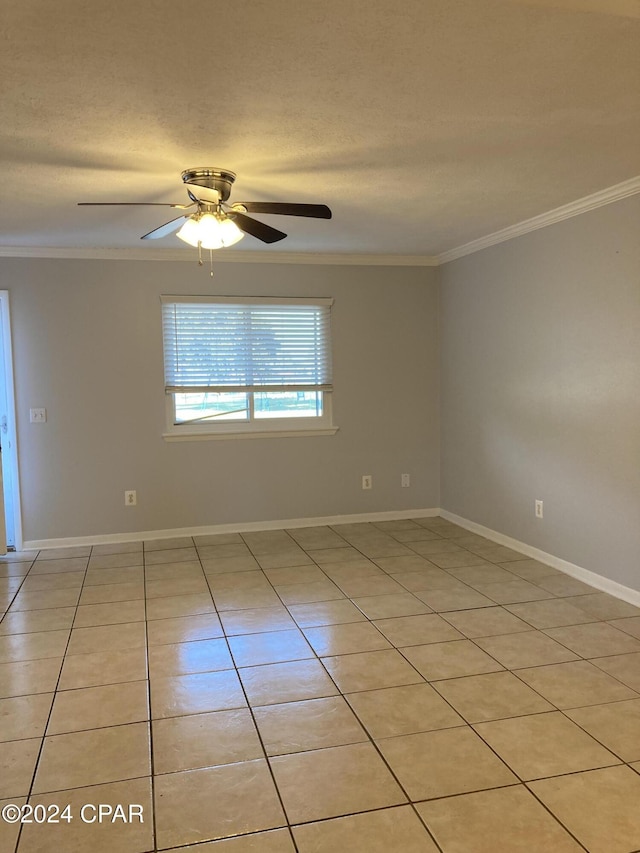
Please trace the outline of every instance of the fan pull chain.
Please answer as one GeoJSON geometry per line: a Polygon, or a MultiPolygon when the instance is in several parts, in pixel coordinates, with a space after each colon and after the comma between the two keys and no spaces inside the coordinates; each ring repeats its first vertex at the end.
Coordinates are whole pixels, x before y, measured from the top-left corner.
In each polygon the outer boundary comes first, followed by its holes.
{"type": "MultiPolygon", "coordinates": [[[[202,256],[202,246],[201,242],[198,242],[198,265],[202,267],[204,264],[202,256]]],[[[213,263],[213,252],[210,248],[209,252],[210,254],[210,276],[212,277],[214,276],[213,263]]]]}

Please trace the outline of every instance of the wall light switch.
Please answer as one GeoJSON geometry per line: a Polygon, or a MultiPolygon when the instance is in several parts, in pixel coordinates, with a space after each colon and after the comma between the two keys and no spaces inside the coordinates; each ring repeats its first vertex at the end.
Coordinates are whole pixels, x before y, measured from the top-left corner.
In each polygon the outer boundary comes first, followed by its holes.
{"type": "Polygon", "coordinates": [[[46,408],[30,408],[30,423],[45,423],[47,419],[46,408]]]}

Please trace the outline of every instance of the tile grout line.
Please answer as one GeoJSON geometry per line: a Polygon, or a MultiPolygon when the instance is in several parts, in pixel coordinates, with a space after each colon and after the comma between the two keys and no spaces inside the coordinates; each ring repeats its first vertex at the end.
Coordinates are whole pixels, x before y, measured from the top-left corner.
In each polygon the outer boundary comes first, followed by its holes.
{"type": "MultiPolygon", "coordinates": [[[[580,847],[586,851],[588,849],[582,845],[574,835],[560,820],[557,816],[553,814],[549,808],[540,800],[519,775],[496,751],[482,736],[473,726],[470,722],[466,720],[462,714],[459,715],[465,720],[465,722],[470,729],[470,730],[474,732],[491,751],[498,759],[509,771],[513,773],[515,777],[519,780],[520,784],[530,792],[535,798],[545,809],[549,813],[553,820],[557,822],[561,827],[566,830],[573,839],[578,843],[580,847]]],[[[472,638],[467,638],[471,641],[476,648],[480,648],[482,652],[484,650],[474,642],[472,638]]],[[[451,706],[456,713],[460,713],[455,707],[451,706]]],[[[504,671],[511,672],[506,667],[504,671]]],[[[447,701],[445,697],[441,697],[446,701],[447,701]]],[[[553,703],[549,703],[553,708],[553,703]]],[[[438,695],[441,695],[438,690],[438,695]]],[[[497,663],[501,663],[498,660],[497,663]]],[[[544,699],[546,697],[540,697],[544,699]]],[[[519,680],[524,683],[521,679],[519,680]]],[[[488,654],[487,652],[484,653],[488,654]]],[[[491,655],[488,656],[492,657],[491,655]]]]}
{"type": "MultiPolygon", "coordinates": [[[[420,822],[423,826],[440,851],[443,851],[434,835],[429,828],[426,822],[422,817],[417,809],[414,801],[412,801],[407,792],[402,785],[386,759],[380,748],[363,721],[358,714],[357,709],[353,708],[349,702],[351,709],[356,716],[365,731],[369,737],[372,744],[394,778],[407,798],[413,810],[420,822]]],[[[401,649],[393,646],[395,650],[399,652],[405,660],[409,663],[419,676],[425,680],[422,683],[428,684],[431,689],[435,691],[440,698],[459,716],[462,721],[462,725],[450,728],[461,728],[465,730],[469,729],[477,734],[470,723],[464,717],[449,701],[436,690],[428,679],[415,667],[411,661],[406,658],[401,649]]],[[[510,772],[514,772],[514,776],[523,784],[519,777],[495,751],[491,749],[498,759],[510,772]]],[[[463,794],[456,794],[448,795],[448,797],[459,796],[469,793],[479,793],[478,792],[463,792],[463,794]]],[[[480,789],[481,791],[488,790],[494,790],[509,786],[499,786],[489,789],[480,789]]],[[[434,800],[446,798],[441,796],[432,798],[434,800]]],[[[424,800],[416,802],[426,802],[429,800],[424,800]]]]}
{"type": "MultiPolygon", "coordinates": [[[[442,849],[422,819],[410,798],[394,772],[380,751],[368,730],[363,724],[356,712],[351,706],[342,690],[332,677],[330,672],[323,665],[322,659],[310,643],[309,643],[311,650],[314,654],[316,659],[331,681],[335,684],[338,694],[349,708],[361,726],[364,733],[368,739],[368,742],[374,749],[376,753],[383,763],[387,770],[406,799],[406,803],[398,804],[393,804],[390,806],[381,807],[384,808],[389,808],[402,805],[409,805],[421,824],[425,829],[429,838],[434,842],[440,852],[443,853],[442,849]]],[[[365,811],[330,816],[320,820],[329,820],[342,817],[346,817],[358,814],[381,810],[382,809],[366,809],[365,811]]],[[[314,821],[305,821],[295,825],[302,825],[305,823],[315,823],[320,821],[316,820],[314,821]]],[[[371,624],[370,620],[365,616],[367,624],[371,624]]],[[[272,774],[275,784],[275,777],[272,769],[272,774]]],[[[267,760],[270,766],[269,756],[267,756],[267,760]]],[[[259,731],[254,717],[254,723],[259,731]]],[[[262,743],[262,737],[259,733],[260,738],[262,743]]],[[[361,624],[359,623],[349,623],[352,624],[361,624]]],[[[350,600],[348,596],[346,600],[350,600]]],[[[299,628],[303,634],[305,633],[299,628]]],[[[253,716],[253,709],[252,711],[252,718],[253,716]]],[[[286,606],[283,601],[283,605],[286,606]]],[[[367,741],[363,741],[364,744],[367,741]]],[[[313,749],[308,751],[314,751],[313,749]]],[[[285,810],[285,815],[287,814],[285,810]]],[[[298,849],[296,845],[296,850],[298,849]]]]}
{"type": "MultiPolygon", "coordinates": [[[[21,577],[20,583],[14,592],[4,612],[0,618],[0,624],[4,621],[5,617],[9,614],[10,610],[22,588],[31,570],[35,564],[37,557],[37,553],[28,569],[26,574],[21,577]]],[[[13,562],[21,562],[19,561],[5,561],[3,564],[9,565],[13,562]]],[[[12,576],[7,575],[7,579],[10,580],[12,576]]]]}
{"type": "MultiPolygon", "coordinates": [[[[61,677],[65,662],[73,630],[73,626],[77,615],[80,599],[84,585],[92,548],[90,548],[89,553],[86,557],[86,563],[83,575],[82,583],[79,589],[73,619],[70,626],[66,645],[60,661],[60,667],[54,689],[51,703],[42,735],[42,739],[36,760],[26,801],[30,802],[32,796],[34,795],[33,788],[42,757],[47,736],[47,730],[50,723],[57,695],[61,677]]],[[[21,842],[24,824],[21,823],[16,841],[15,849],[15,853],[18,853],[21,842]]],[[[37,560],[37,556],[29,570],[29,574],[35,565],[37,560]]]]}
{"type": "Polygon", "coordinates": [[[151,674],[150,669],[147,606],[147,586],[146,572],[147,568],[146,553],[143,541],[142,546],[142,557],[145,627],[145,657],[147,681],[147,692],[148,714],[149,718],[148,727],[149,743],[150,775],[150,780],[152,835],[153,850],[157,852],[158,846],[158,841],[156,819],[156,792],[154,766],[154,757],[153,740],[154,736],[153,727],[151,697],[151,674]]]}
{"type": "MultiPolygon", "coordinates": [[[[403,794],[406,798],[407,802],[406,804],[411,806],[412,809],[417,816],[420,822],[424,827],[424,823],[418,814],[416,810],[406,792],[393,772],[387,763],[383,756],[381,756],[366,727],[362,726],[363,731],[369,740],[370,745],[374,747],[376,753],[381,759],[394,780],[403,794]]],[[[339,695],[350,709],[360,724],[362,724],[356,713],[354,711],[349,704],[344,694],[324,666],[321,658],[314,648],[309,644],[312,652],[316,658],[310,658],[316,660],[320,665],[329,678],[335,685],[339,695]]],[[[270,768],[273,780],[276,787],[284,810],[284,803],[282,800],[273,771],[271,767],[270,757],[267,754],[267,762],[270,768]]],[[[254,720],[254,724],[258,733],[261,743],[263,743],[262,736],[255,720],[252,707],[249,703],[245,691],[245,696],[252,715],[252,719],[254,720]]],[[[328,820],[333,819],[337,817],[347,817],[351,815],[348,814],[344,815],[331,816],[320,820],[328,820]]],[[[372,811],[376,811],[380,809],[368,809],[363,812],[356,812],[350,814],[355,814],[366,813],[372,811]]],[[[271,584],[274,590],[280,599],[279,594],[275,587],[267,577],[267,581],[271,584]]],[[[425,825],[425,829],[431,839],[435,841],[429,830],[428,830],[425,825]]],[[[306,821],[296,825],[301,825],[305,823],[314,823],[320,821],[306,821]]],[[[287,818],[291,834],[293,835],[291,827],[291,823],[287,818]]],[[[287,606],[281,598],[283,606],[288,610],[287,606]]],[[[368,624],[372,624],[371,623],[366,616],[365,618],[368,624]]],[[[300,630],[304,637],[304,633],[298,625],[298,630],[300,630]]],[[[243,687],[243,693],[244,691],[244,685],[240,677],[240,681],[243,687]]],[[[442,851],[442,849],[438,844],[437,846],[439,851],[442,851]]],[[[316,750],[306,750],[303,752],[311,752],[316,750]]],[[[286,817],[288,815],[285,808],[284,812],[286,817]]],[[[392,806],[386,806],[385,808],[394,807],[392,806]]],[[[281,703],[271,703],[274,704],[283,704],[281,703]]],[[[406,805],[404,804],[394,804],[397,805],[406,805]]],[[[321,567],[319,567],[321,571],[323,571],[321,567]]],[[[346,600],[350,600],[347,596],[346,600]]],[[[269,707],[267,706],[260,706],[263,707],[269,707]]],[[[354,624],[353,622],[348,624],[354,624]]],[[[321,696],[316,698],[322,698],[321,696]]],[[[297,700],[300,701],[305,701],[303,700],[297,700]]],[[[238,669],[236,667],[236,672],[238,669]]],[[[298,849],[296,845],[296,850],[298,849]]],[[[290,700],[293,702],[294,700],[290,700]]],[[[263,748],[264,750],[264,743],[263,748]]],[[[265,754],[266,756],[266,749],[265,754]]],[[[295,845],[295,838],[294,843],[295,845]]]]}
{"type": "MultiPolygon", "coordinates": [[[[257,724],[252,706],[251,705],[233,655],[229,640],[221,620],[220,621],[224,640],[231,660],[234,665],[234,671],[244,697],[248,711],[251,717],[254,729],[258,738],[271,779],[279,801],[283,816],[286,820],[289,836],[293,845],[295,853],[298,853],[298,849],[282,796],[276,781],[273,769],[269,760],[261,732],[257,724]]],[[[210,594],[212,598],[212,602],[219,619],[220,617],[208,579],[201,562],[201,565],[210,594]]],[[[197,558],[200,560],[199,553],[197,558]]]]}
{"type": "MultiPolygon", "coordinates": [[[[38,551],[32,561],[26,574],[22,577],[21,582],[11,599],[5,611],[0,619],[0,624],[2,623],[9,612],[11,607],[15,601],[17,596],[36,561],[39,551],[38,551]]],[[[44,731],[43,733],[42,740],[40,744],[31,776],[28,792],[25,799],[25,803],[29,801],[30,792],[32,788],[44,741],[44,731]]],[[[15,853],[17,853],[19,843],[22,830],[22,824],[18,831],[14,848],[15,853]]],[[[64,656],[61,662],[61,668],[64,660],[64,656]]],[[[55,697],[55,691],[54,693],[54,699],[55,697]]],[[[51,712],[51,707],[49,713],[51,712]]]]}

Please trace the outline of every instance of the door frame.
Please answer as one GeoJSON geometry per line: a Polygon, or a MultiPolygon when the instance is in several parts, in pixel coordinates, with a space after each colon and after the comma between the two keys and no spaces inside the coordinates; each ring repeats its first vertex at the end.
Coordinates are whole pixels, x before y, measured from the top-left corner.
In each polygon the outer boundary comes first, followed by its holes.
{"type": "Polygon", "coordinates": [[[10,438],[10,448],[3,447],[2,451],[3,455],[7,452],[12,471],[11,486],[11,503],[15,544],[16,551],[22,550],[23,543],[18,458],[16,412],[15,401],[14,374],[10,314],[10,299],[8,290],[0,290],[0,295],[3,351],[0,355],[0,367],[4,372],[4,378],[7,409],[7,416],[8,434],[10,438]]]}

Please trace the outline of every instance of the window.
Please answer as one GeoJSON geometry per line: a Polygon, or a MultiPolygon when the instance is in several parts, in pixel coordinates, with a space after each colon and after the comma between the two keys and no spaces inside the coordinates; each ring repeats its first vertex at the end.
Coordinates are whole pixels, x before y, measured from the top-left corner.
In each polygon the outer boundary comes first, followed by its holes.
{"type": "Polygon", "coordinates": [[[332,299],[252,298],[195,296],[191,297],[162,296],[162,302],[166,396],[167,400],[168,438],[225,436],[333,432],[330,407],[332,386],[331,365],[330,318],[332,299]]]}

